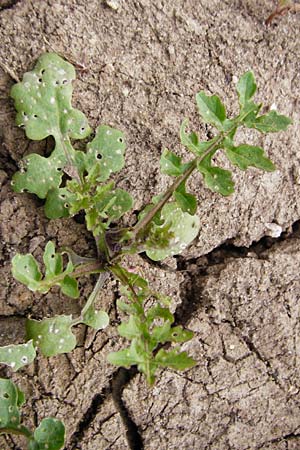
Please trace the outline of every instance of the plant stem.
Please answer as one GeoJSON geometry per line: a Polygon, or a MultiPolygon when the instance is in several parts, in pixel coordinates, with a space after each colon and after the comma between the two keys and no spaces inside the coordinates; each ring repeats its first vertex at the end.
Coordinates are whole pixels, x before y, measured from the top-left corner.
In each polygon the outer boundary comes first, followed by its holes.
{"type": "Polygon", "coordinates": [[[189,177],[197,166],[197,164],[203,160],[212,150],[217,150],[218,146],[223,139],[236,127],[234,125],[229,131],[225,133],[221,133],[216,141],[209,146],[207,150],[200,156],[195,158],[191,161],[189,166],[182,175],[176,178],[172,185],[168,188],[163,196],[158,203],[154,205],[152,209],[144,216],[142,220],[135,225],[132,230],[133,237],[136,237],[140,231],[147,227],[157,212],[161,210],[171,197],[181,183],[185,182],[189,177]]]}
{"type": "Polygon", "coordinates": [[[97,297],[99,292],[102,288],[105,282],[109,277],[109,273],[107,272],[100,273],[100,274],[96,284],[86,303],[81,312],[81,318],[83,318],[85,314],[95,301],[97,297]]]}

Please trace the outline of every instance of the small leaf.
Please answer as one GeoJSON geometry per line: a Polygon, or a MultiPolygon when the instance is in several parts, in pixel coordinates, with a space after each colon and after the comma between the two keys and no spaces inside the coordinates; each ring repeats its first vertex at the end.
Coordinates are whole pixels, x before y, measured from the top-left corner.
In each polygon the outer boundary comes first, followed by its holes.
{"type": "Polygon", "coordinates": [[[60,284],[62,292],[65,295],[75,299],[78,298],[80,293],[79,294],[78,284],[77,280],[68,275],[66,275],[63,280],[60,284]]]}
{"type": "Polygon", "coordinates": [[[226,154],[228,158],[232,163],[237,166],[242,170],[246,170],[250,166],[251,166],[267,171],[274,171],[275,167],[271,160],[264,156],[264,151],[262,148],[245,144],[243,144],[236,147],[233,146],[226,148],[226,154]]]}
{"type": "Polygon", "coordinates": [[[192,215],[196,214],[197,206],[197,201],[195,196],[191,194],[186,192],[185,185],[185,183],[181,183],[174,193],[174,196],[178,205],[184,213],[185,212],[186,212],[192,215]]]}
{"type": "Polygon", "coordinates": [[[22,367],[29,364],[33,361],[36,356],[36,352],[32,340],[24,344],[11,345],[0,347],[0,363],[4,364],[10,367],[13,371],[17,371],[22,367]]]}
{"type": "Polygon", "coordinates": [[[247,124],[250,128],[254,128],[263,133],[285,131],[290,124],[293,123],[291,119],[283,115],[279,115],[276,111],[272,110],[268,114],[260,116],[255,119],[252,124],[247,124]]]}
{"type": "Polygon", "coordinates": [[[106,328],[109,324],[109,318],[108,314],[104,311],[96,311],[92,305],[86,312],[83,317],[83,323],[97,330],[98,332],[98,330],[106,328]]]}
{"type": "Polygon", "coordinates": [[[201,156],[212,147],[218,139],[218,135],[212,139],[208,141],[204,141],[200,142],[198,137],[196,133],[192,132],[193,133],[186,133],[186,128],[188,125],[188,121],[186,118],[182,123],[180,129],[180,135],[181,143],[197,156],[201,156]]]}
{"type": "Polygon", "coordinates": [[[38,264],[34,257],[30,254],[22,255],[18,254],[13,257],[12,262],[12,273],[14,278],[27,286],[30,290],[34,291],[39,288],[39,283],[42,277],[38,264]]]}
{"type": "Polygon", "coordinates": [[[161,173],[176,177],[181,175],[190,165],[191,164],[182,164],[181,159],[181,158],[174,153],[166,149],[164,149],[163,153],[160,160],[160,167],[161,173]]]}
{"type": "Polygon", "coordinates": [[[210,160],[211,156],[201,160],[197,167],[200,173],[202,173],[204,177],[204,181],[207,187],[214,192],[217,192],[224,196],[228,196],[234,192],[234,183],[232,180],[230,171],[213,166],[211,166],[210,160]]]}
{"type": "Polygon", "coordinates": [[[237,84],[237,90],[239,97],[239,101],[242,108],[244,108],[255,93],[256,91],[256,86],[255,79],[253,73],[254,72],[249,71],[247,72],[241,76],[237,84]]]}
{"type": "Polygon", "coordinates": [[[109,206],[105,208],[105,212],[109,219],[109,222],[118,220],[120,218],[128,211],[132,208],[133,204],[133,198],[129,193],[122,189],[117,188],[112,193],[107,194],[106,198],[107,204],[109,200],[109,206]]]}
{"type": "Polygon", "coordinates": [[[75,199],[75,195],[70,192],[67,188],[53,188],[48,191],[47,199],[44,207],[46,217],[50,219],[55,219],[65,217],[70,217],[69,208],[70,206],[75,199]]]}
{"type": "Polygon", "coordinates": [[[128,368],[133,365],[135,365],[141,362],[134,351],[132,351],[132,346],[128,347],[128,348],[121,350],[117,352],[113,352],[109,353],[107,358],[110,363],[115,365],[118,366],[128,368]]]}
{"type": "Polygon", "coordinates": [[[138,318],[134,316],[130,316],[129,320],[127,323],[123,322],[118,328],[119,335],[126,338],[131,340],[132,339],[141,337],[144,333],[145,328],[141,322],[138,318]]]}
{"type": "Polygon", "coordinates": [[[44,356],[53,356],[57,354],[70,352],[76,347],[76,339],[71,330],[72,324],[73,323],[72,316],[66,316],[62,315],[40,321],[29,319],[26,322],[26,330],[27,338],[33,340],[35,346],[38,346],[44,356]]]}
{"type": "Polygon", "coordinates": [[[206,122],[210,124],[215,126],[219,131],[224,131],[224,123],[226,119],[226,111],[224,106],[219,97],[215,95],[208,96],[202,91],[196,95],[196,100],[200,114],[206,122]]]}
{"type": "Polygon", "coordinates": [[[34,448],[33,443],[31,448],[29,447],[30,450],[47,450],[57,450],[61,449],[64,445],[65,437],[65,428],[62,422],[56,419],[52,418],[44,418],[41,422],[37,429],[35,430],[34,435],[34,443],[39,446],[34,448]]]}
{"type": "Polygon", "coordinates": [[[178,348],[168,351],[161,349],[159,350],[155,357],[155,362],[161,366],[171,368],[175,370],[184,370],[193,367],[196,363],[192,358],[188,356],[186,352],[181,352],[178,348]]]}
{"type": "Polygon", "coordinates": [[[124,165],[124,154],[126,146],[124,140],[124,134],[118,130],[104,125],[102,125],[96,129],[96,135],[93,141],[88,144],[86,158],[86,169],[88,172],[97,164],[100,168],[100,174],[97,179],[100,181],[104,181],[108,179],[112,172],[116,172],[122,169],[124,165]]]}
{"type": "MultiPolygon", "coordinates": [[[[148,243],[148,247],[146,251],[147,256],[156,261],[158,261],[170,256],[181,253],[196,237],[198,233],[200,225],[200,221],[197,216],[193,216],[181,210],[176,203],[168,203],[162,208],[161,217],[164,221],[164,225],[162,227],[169,226],[169,231],[173,236],[171,240],[166,248],[159,248],[159,241],[157,244],[157,248],[153,248],[151,242],[148,243]]],[[[161,228],[161,227],[157,227],[158,232],[161,228]]]]}
{"type": "Polygon", "coordinates": [[[52,277],[61,273],[63,269],[63,263],[61,254],[57,253],[55,253],[55,246],[53,242],[49,241],[46,246],[44,251],[43,260],[45,265],[46,271],[45,276],[48,277],[52,277]]]}

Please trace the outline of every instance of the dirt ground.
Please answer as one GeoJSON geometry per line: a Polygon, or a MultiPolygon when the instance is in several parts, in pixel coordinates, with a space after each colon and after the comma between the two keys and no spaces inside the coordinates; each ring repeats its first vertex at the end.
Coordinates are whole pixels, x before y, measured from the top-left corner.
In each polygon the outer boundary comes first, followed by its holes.
{"type": "MultiPolygon", "coordinates": [[[[0,68],[0,184],[1,237],[0,248],[0,345],[23,341],[25,318],[79,313],[79,304],[54,291],[46,295],[33,294],[11,277],[10,259],[17,252],[32,252],[39,259],[47,240],[52,239],[60,246],[70,245],[77,253],[87,256],[95,255],[93,240],[82,224],[73,219],[48,221],[43,214],[42,203],[33,196],[14,194],[10,188],[10,179],[23,155],[36,151],[42,154],[50,143],[28,141],[14,123],[14,109],[8,93],[14,82],[11,75],[21,78],[43,51],[55,51],[78,63],[73,104],[88,116],[93,127],[103,122],[125,131],[128,146],[126,167],[117,182],[134,195],[136,211],[167,185],[168,179],[159,174],[159,156],[165,147],[187,157],[179,142],[178,131],[182,119],[189,116],[191,124],[205,140],[213,130],[198,122],[194,97],[200,89],[222,96],[229,114],[236,113],[238,104],[234,89],[237,78],[248,69],[254,70],[258,86],[257,99],[291,117],[294,123],[287,132],[263,137],[255,133],[246,133],[239,138],[263,146],[278,168],[274,173],[263,173],[254,169],[243,173],[235,171],[236,193],[227,199],[206,190],[196,175],[189,186],[198,195],[201,230],[196,242],[181,256],[170,260],[174,273],[154,268],[138,257],[133,262],[160,290],[173,295],[177,321],[195,331],[195,337],[184,346],[197,361],[196,367],[185,372],[160,371],[155,387],[150,389],[135,370],[118,370],[106,362],[107,353],[124,345],[115,328],[119,318],[115,306],[119,293],[117,283],[109,280],[98,303],[110,313],[111,325],[105,331],[96,333],[82,327],[77,329],[78,346],[72,353],[47,359],[40,356],[33,364],[13,374],[2,366],[0,376],[11,376],[25,392],[28,400],[24,409],[24,422],[34,425],[48,415],[63,419],[67,428],[66,450],[97,450],[155,449],[166,450],[300,450],[299,370],[300,352],[300,306],[299,302],[300,226],[299,100],[300,96],[300,15],[289,14],[267,27],[264,22],[274,7],[273,1],[157,0],[54,0],[42,1],[0,1],[0,63],[10,69],[0,68]]],[[[19,439],[0,435],[0,449],[24,450],[24,443],[19,439]]],[[[81,285],[81,306],[93,287],[89,279],[83,279],[81,285]]]]}

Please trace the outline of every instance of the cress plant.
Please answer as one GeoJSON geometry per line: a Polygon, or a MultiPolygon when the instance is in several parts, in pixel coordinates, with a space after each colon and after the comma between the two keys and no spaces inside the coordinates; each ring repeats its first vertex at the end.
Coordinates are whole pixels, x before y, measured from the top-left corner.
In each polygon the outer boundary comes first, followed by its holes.
{"type": "MultiPolygon", "coordinates": [[[[82,323],[99,331],[109,324],[107,312],[95,310],[94,303],[107,278],[112,275],[119,281],[122,296],[116,306],[129,316],[118,327],[119,335],[128,339],[130,345],[126,348],[109,354],[108,360],[117,366],[129,367],[135,365],[151,385],[154,381],[157,369],[166,367],[181,371],[194,366],[195,362],[179,345],[191,339],[194,333],[174,324],[174,316],[170,310],[170,298],[152,290],[147,281],[139,275],[128,271],[122,264],[123,256],[145,252],[154,262],[178,254],[197,237],[200,221],[196,214],[197,200],[186,188],[186,182],[194,171],[199,171],[207,188],[224,196],[233,194],[234,188],[231,172],[215,164],[213,156],[222,151],[232,165],[244,171],[252,166],[267,171],[273,171],[275,167],[260,147],[246,144],[235,144],[234,138],[238,128],[252,128],[264,133],[286,130],[291,120],[275,111],[260,115],[262,105],[252,101],[257,87],[252,72],[246,72],[237,83],[240,110],[234,118],[227,118],[225,107],[218,96],[200,92],[195,96],[201,118],[217,130],[216,135],[208,141],[201,141],[196,133],[187,131],[188,121],[184,120],[180,129],[180,139],[183,146],[191,152],[192,158],[186,162],[170,150],[164,149],[160,162],[161,172],[173,178],[170,187],[152,200],[140,213],[135,226],[118,226],[118,220],[134,207],[131,194],[117,187],[110,176],[124,168],[125,139],[122,132],[106,125],[98,126],[94,137],[86,147],[86,152],[74,149],[72,140],[88,138],[92,131],[84,114],[71,106],[72,82],[76,77],[73,66],[52,52],[41,56],[33,70],[24,74],[23,81],[14,85],[11,92],[17,112],[17,125],[24,128],[28,139],[39,140],[52,136],[56,144],[48,158],[32,153],[20,161],[20,170],[13,176],[12,185],[15,192],[30,192],[45,200],[45,214],[50,219],[72,217],[83,210],[87,229],[93,234],[97,248],[97,257],[91,258],[75,254],[70,248],[56,251],[54,243],[49,241],[45,247],[42,268],[31,254],[16,254],[12,260],[12,275],[31,290],[46,293],[54,286],[59,286],[63,294],[75,298],[79,297],[78,278],[92,274],[98,274],[98,280],[79,317],[63,315],[37,320],[31,318],[26,320],[26,343],[0,347],[0,361],[15,371],[35,360],[37,350],[47,357],[72,351],[77,344],[72,328],[82,323]]],[[[18,408],[18,390],[10,381],[2,380],[0,386],[14,393],[10,401],[0,394],[0,432],[15,432],[16,428],[5,412],[9,407],[18,408]]],[[[32,445],[32,434],[28,435],[31,449],[48,448],[32,445]]],[[[42,429],[47,435],[47,426],[42,429]]]]}

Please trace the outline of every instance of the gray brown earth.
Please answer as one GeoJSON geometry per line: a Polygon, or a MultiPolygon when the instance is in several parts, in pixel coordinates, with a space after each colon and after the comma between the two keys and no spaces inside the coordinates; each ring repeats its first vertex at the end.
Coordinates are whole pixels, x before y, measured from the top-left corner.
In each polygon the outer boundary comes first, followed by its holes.
{"type": "MultiPolygon", "coordinates": [[[[120,128],[127,134],[127,166],[116,181],[135,195],[137,211],[170,182],[159,173],[159,158],[164,146],[187,158],[179,142],[178,130],[183,117],[190,117],[191,126],[206,140],[212,130],[198,121],[194,97],[200,89],[221,95],[230,114],[236,113],[238,104],[234,89],[237,78],[248,69],[255,71],[258,87],[257,99],[291,117],[294,123],[287,132],[263,137],[255,133],[240,135],[238,139],[263,146],[278,167],[274,173],[264,173],[254,169],[244,173],[234,171],[237,192],[229,198],[223,198],[205,189],[196,175],[189,186],[199,196],[200,236],[181,257],[168,261],[174,272],[151,267],[139,256],[131,263],[153,281],[155,287],[173,296],[177,321],[195,332],[194,338],[184,346],[197,361],[196,367],[185,372],[160,371],[155,388],[149,388],[142,377],[133,370],[118,370],[106,362],[106,354],[125,345],[115,330],[120,317],[114,306],[119,295],[118,285],[111,279],[97,302],[110,313],[112,325],[98,333],[78,327],[78,347],[72,353],[47,359],[40,357],[30,366],[14,374],[1,367],[0,376],[11,376],[26,393],[27,401],[23,417],[27,425],[36,425],[43,417],[51,415],[64,420],[67,428],[66,450],[99,450],[153,449],[170,450],[300,450],[299,370],[300,352],[299,298],[300,232],[300,163],[299,159],[300,27],[299,15],[284,16],[267,28],[263,22],[274,7],[273,1],[157,0],[61,0],[36,1],[0,1],[0,96],[1,182],[0,207],[1,212],[0,345],[23,341],[25,319],[28,315],[37,318],[64,313],[78,314],[80,305],[56,292],[37,296],[12,279],[9,260],[17,252],[31,252],[40,259],[47,240],[52,239],[60,246],[67,245],[82,255],[95,255],[93,241],[82,224],[73,219],[48,222],[44,216],[41,202],[32,196],[12,193],[9,182],[21,157],[33,151],[43,153],[51,143],[29,142],[14,124],[14,113],[9,94],[15,76],[21,78],[43,51],[56,51],[78,65],[73,103],[89,117],[92,126],[103,123],[120,128]]],[[[0,436],[0,450],[24,449],[25,444],[20,439],[0,436]]],[[[91,280],[83,279],[81,285],[81,306],[92,289],[91,280]]]]}

